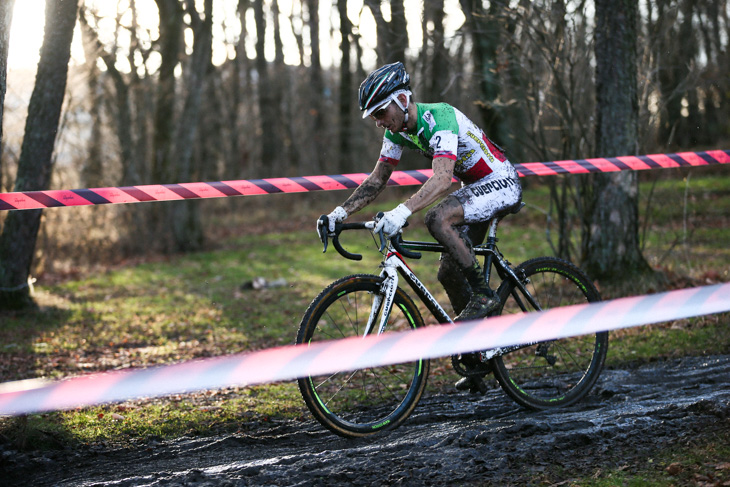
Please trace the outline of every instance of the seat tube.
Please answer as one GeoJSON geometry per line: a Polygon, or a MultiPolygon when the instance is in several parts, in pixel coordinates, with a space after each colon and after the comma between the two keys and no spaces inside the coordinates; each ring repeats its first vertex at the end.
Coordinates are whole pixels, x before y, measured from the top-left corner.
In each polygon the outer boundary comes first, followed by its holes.
{"type": "Polygon", "coordinates": [[[490,280],[492,265],[492,261],[494,255],[492,251],[495,249],[497,240],[496,236],[497,232],[497,227],[499,222],[499,218],[494,218],[490,221],[487,236],[486,245],[490,252],[485,256],[484,273],[485,280],[488,286],[490,280]]]}

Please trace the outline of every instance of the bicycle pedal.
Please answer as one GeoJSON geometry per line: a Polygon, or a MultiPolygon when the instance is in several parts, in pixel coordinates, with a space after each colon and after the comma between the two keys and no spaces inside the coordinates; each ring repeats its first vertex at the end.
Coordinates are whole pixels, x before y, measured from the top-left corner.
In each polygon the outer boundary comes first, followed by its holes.
{"type": "Polygon", "coordinates": [[[464,377],[455,384],[455,389],[462,391],[468,390],[472,394],[478,394],[476,393],[485,394],[488,389],[486,384],[482,378],[478,377],[464,377]]]}
{"type": "Polygon", "coordinates": [[[470,389],[470,393],[475,394],[486,394],[486,393],[488,389],[487,385],[483,379],[478,379],[478,377],[475,381],[474,388],[470,389]]]}

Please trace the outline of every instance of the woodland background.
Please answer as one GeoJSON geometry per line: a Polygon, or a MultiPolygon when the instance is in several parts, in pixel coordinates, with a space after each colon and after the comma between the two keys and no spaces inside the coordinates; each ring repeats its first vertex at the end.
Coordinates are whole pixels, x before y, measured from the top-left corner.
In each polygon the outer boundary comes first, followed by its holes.
{"type": "MultiPolygon", "coordinates": [[[[83,41],[86,62],[70,65],[58,128],[53,147],[50,187],[59,189],[367,172],[376,160],[382,135],[370,121],[360,120],[356,89],[369,71],[386,62],[403,61],[410,73],[416,101],[445,101],[459,107],[507,150],[511,162],[524,162],[691,150],[722,149],[730,138],[730,10],[727,0],[622,0],[637,17],[628,35],[635,46],[636,91],[625,94],[638,120],[631,148],[614,152],[598,146],[596,87],[618,75],[610,70],[597,71],[596,1],[563,0],[443,1],[365,0],[355,7],[344,0],[330,0],[327,19],[322,19],[320,2],[225,0],[236,14],[216,19],[213,0],[119,0],[115,16],[103,15],[93,0],[79,1],[71,19],[83,41]],[[156,30],[139,26],[138,12],[143,4],[156,5],[160,19],[156,30]],[[323,45],[335,46],[331,64],[322,62],[323,45]],[[224,45],[225,60],[214,62],[213,50],[224,45]],[[408,39],[415,26],[420,28],[420,44],[408,39]],[[359,28],[369,22],[377,26],[372,33],[359,28]]],[[[43,212],[30,275],[68,271],[83,263],[114,262],[137,255],[197,250],[210,244],[210,222],[225,227],[239,215],[265,206],[272,219],[286,219],[292,204],[313,204],[311,199],[251,198],[51,210],[43,212]]],[[[587,177],[562,177],[522,183],[549,184],[553,198],[548,212],[556,223],[554,253],[580,261],[587,249],[580,236],[590,224],[581,207],[592,183],[587,177]]],[[[22,150],[31,126],[22,127],[29,107],[18,86],[5,86],[4,123],[0,164],[0,191],[17,191],[22,150]]],[[[7,49],[8,8],[15,2],[3,0],[2,49],[7,49]]],[[[430,167],[428,160],[415,156],[402,162],[404,168],[430,167]]],[[[344,195],[317,195],[324,212],[344,195]]],[[[48,0],[59,9],[77,0],[48,0]]],[[[46,36],[53,35],[54,23],[46,25],[46,36]]]]}

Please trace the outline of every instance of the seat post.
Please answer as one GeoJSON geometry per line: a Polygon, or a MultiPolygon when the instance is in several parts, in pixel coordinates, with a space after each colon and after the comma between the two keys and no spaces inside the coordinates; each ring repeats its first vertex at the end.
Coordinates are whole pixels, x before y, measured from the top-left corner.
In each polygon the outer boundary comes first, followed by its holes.
{"type": "Polygon", "coordinates": [[[489,221],[489,224],[487,236],[487,244],[489,248],[493,248],[497,241],[496,234],[497,236],[497,227],[500,219],[496,217],[489,221]]]}

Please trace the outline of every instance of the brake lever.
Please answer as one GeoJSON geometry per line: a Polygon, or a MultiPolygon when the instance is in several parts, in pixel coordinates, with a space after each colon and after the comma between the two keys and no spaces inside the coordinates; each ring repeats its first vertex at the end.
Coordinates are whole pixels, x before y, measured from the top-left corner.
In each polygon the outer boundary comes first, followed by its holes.
{"type": "MultiPolygon", "coordinates": [[[[386,247],[387,243],[387,242],[382,226],[381,228],[377,233],[379,237],[380,241],[380,245],[379,252],[381,252],[381,254],[386,247]]],[[[384,217],[384,212],[380,211],[382,212],[377,213],[374,220],[377,222],[384,217]]]]}
{"type": "MultiPolygon", "coordinates": [[[[419,259],[422,257],[421,253],[407,250],[401,246],[402,233],[402,229],[397,234],[390,238],[390,242],[394,249],[402,255],[410,258],[419,259]]],[[[383,252],[387,245],[387,240],[381,227],[381,230],[377,232],[380,239],[380,245],[379,252],[383,252]]],[[[384,212],[380,212],[375,216],[375,221],[377,221],[384,216],[384,212]]],[[[407,227],[410,224],[406,221],[402,228],[407,227]]]]}
{"type": "Polygon", "coordinates": [[[328,239],[329,221],[327,215],[321,215],[318,220],[317,229],[319,237],[323,244],[323,253],[325,253],[327,249],[328,245],[328,239]]]}
{"type": "Polygon", "coordinates": [[[380,245],[379,252],[383,252],[387,245],[387,241],[382,228],[381,229],[378,233],[378,234],[380,241],[380,245]]]}

